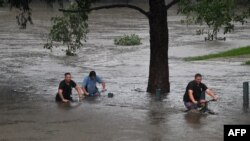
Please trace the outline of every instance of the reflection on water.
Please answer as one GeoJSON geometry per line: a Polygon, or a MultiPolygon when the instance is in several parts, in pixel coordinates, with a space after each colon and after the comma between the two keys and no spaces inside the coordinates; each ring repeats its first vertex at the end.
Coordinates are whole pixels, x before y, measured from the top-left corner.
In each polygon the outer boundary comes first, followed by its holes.
{"type": "Polygon", "coordinates": [[[197,111],[189,111],[191,112],[186,112],[188,113],[184,114],[184,117],[187,123],[191,125],[196,124],[200,125],[201,123],[201,119],[206,117],[207,115],[206,114],[202,114],[197,111]]]}
{"type": "MultiPolygon", "coordinates": [[[[161,102],[157,104],[154,104],[154,109],[153,107],[150,111],[149,109],[148,115],[151,124],[159,126],[160,125],[163,123],[164,123],[166,114],[164,110],[162,110],[163,104],[161,104],[161,102]]],[[[153,104],[152,102],[151,104],[153,104]]]]}
{"type": "Polygon", "coordinates": [[[71,102],[65,103],[57,102],[58,108],[65,110],[69,110],[74,108],[74,109],[79,107],[80,105],[81,107],[81,103],[79,102],[71,102]]]}

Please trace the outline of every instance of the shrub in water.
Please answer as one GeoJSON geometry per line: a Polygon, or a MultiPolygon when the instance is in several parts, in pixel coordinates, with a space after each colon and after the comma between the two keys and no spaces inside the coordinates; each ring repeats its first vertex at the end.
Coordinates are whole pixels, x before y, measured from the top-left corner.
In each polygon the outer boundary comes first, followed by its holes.
{"type": "Polygon", "coordinates": [[[116,45],[129,46],[136,45],[140,45],[141,43],[141,39],[138,35],[132,34],[130,35],[125,35],[121,37],[115,38],[114,40],[114,44],[116,45]]]}

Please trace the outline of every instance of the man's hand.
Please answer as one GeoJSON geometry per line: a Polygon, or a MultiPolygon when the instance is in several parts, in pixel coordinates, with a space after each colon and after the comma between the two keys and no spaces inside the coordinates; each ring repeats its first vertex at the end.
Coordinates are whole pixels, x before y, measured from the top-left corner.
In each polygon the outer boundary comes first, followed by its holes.
{"type": "Polygon", "coordinates": [[[85,93],[84,94],[84,95],[89,96],[89,93],[87,92],[85,93]]]}
{"type": "Polygon", "coordinates": [[[103,88],[101,92],[104,92],[108,90],[104,88],[104,90],[103,88]]]}
{"type": "Polygon", "coordinates": [[[70,101],[66,99],[63,99],[62,102],[67,103],[70,101]]]}
{"type": "Polygon", "coordinates": [[[80,94],[78,97],[78,102],[79,102],[84,99],[84,94],[80,94]]]}
{"type": "Polygon", "coordinates": [[[102,92],[106,91],[106,86],[105,82],[102,82],[102,92]]]}
{"type": "Polygon", "coordinates": [[[219,97],[216,95],[215,94],[213,98],[216,102],[217,101],[219,97]]]}
{"type": "Polygon", "coordinates": [[[83,93],[79,95],[80,100],[81,99],[84,98],[84,93],[83,93]]]}
{"type": "Polygon", "coordinates": [[[212,100],[216,100],[214,101],[218,100],[219,97],[216,95],[215,95],[213,91],[209,89],[208,90],[207,88],[206,93],[214,99],[212,100]]]}
{"type": "Polygon", "coordinates": [[[84,97],[84,93],[81,94],[77,96],[80,98],[81,99],[85,98],[84,97]]]}
{"type": "Polygon", "coordinates": [[[198,104],[198,101],[193,101],[194,104],[198,104]]]}

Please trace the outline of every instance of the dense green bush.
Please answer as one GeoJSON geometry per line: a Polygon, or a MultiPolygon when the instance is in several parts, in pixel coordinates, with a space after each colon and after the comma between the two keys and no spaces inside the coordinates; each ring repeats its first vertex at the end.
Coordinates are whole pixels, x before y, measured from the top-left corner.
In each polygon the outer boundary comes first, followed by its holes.
{"type": "Polygon", "coordinates": [[[5,1],[4,0],[0,0],[0,7],[2,7],[3,6],[5,1]]]}
{"type": "Polygon", "coordinates": [[[250,65],[250,60],[244,63],[247,65],[250,65]]]}
{"type": "Polygon", "coordinates": [[[136,45],[140,45],[141,43],[141,39],[138,35],[132,34],[130,35],[125,35],[121,37],[115,38],[114,40],[114,44],[116,45],[129,46],[136,45]]]}

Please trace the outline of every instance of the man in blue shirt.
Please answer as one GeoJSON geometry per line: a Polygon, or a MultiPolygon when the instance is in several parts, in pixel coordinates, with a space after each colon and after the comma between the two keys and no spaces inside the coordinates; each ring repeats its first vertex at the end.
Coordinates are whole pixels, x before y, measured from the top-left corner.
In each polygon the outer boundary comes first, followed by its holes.
{"type": "Polygon", "coordinates": [[[105,83],[98,75],[97,76],[95,71],[91,71],[89,74],[89,76],[86,76],[83,81],[82,85],[82,89],[85,95],[90,96],[100,95],[99,94],[99,93],[98,89],[96,85],[96,83],[98,83],[102,84],[102,88],[104,92],[106,90],[105,87],[105,83]]]}

